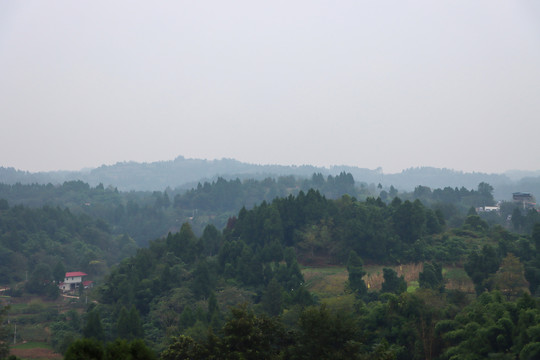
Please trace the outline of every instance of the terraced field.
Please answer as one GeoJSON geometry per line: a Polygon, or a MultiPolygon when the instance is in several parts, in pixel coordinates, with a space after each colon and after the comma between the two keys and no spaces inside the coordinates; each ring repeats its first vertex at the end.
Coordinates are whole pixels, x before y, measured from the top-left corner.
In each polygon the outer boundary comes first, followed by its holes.
{"type": "Polygon", "coordinates": [[[36,296],[12,297],[3,295],[0,299],[0,304],[4,306],[9,305],[8,317],[11,327],[11,331],[10,340],[11,344],[10,349],[10,353],[22,359],[32,360],[51,359],[62,359],[62,356],[54,351],[51,345],[51,332],[49,326],[51,322],[56,320],[59,314],[64,313],[67,309],[74,308],[79,306],[75,300],[61,297],[53,301],[36,296]]]}

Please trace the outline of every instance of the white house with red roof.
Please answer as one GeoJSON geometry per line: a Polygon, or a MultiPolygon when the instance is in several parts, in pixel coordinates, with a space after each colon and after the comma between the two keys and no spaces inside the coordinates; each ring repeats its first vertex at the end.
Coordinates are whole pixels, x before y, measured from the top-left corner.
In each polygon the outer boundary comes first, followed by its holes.
{"type": "Polygon", "coordinates": [[[60,289],[65,292],[77,289],[82,285],[85,289],[91,287],[92,287],[93,281],[83,281],[83,277],[87,276],[87,274],[83,272],[66,272],[64,281],[59,284],[60,289]]]}

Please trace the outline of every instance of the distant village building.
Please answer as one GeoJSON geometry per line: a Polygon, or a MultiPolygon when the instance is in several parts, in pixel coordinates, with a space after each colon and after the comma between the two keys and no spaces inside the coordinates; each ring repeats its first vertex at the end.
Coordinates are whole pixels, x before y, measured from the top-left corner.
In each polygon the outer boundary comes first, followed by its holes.
{"type": "Polygon", "coordinates": [[[483,206],[485,207],[480,207],[476,209],[478,213],[479,212],[499,212],[500,208],[499,206],[483,206]]]}
{"type": "Polygon", "coordinates": [[[500,211],[500,209],[501,201],[497,202],[496,206],[485,206],[476,208],[476,212],[478,213],[485,212],[494,212],[499,213],[500,211]]]}
{"type": "Polygon", "coordinates": [[[535,199],[530,193],[520,192],[517,192],[513,193],[513,202],[524,209],[531,209],[535,207],[536,205],[535,199]]]}
{"type": "Polygon", "coordinates": [[[94,282],[90,281],[83,281],[83,277],[87,276],[87,274],[83,272],[66,272],[64,281],[59,284],[59,288],[64,292],[76,290],[82,286],[86,289],[92,287],[94,282]]]}

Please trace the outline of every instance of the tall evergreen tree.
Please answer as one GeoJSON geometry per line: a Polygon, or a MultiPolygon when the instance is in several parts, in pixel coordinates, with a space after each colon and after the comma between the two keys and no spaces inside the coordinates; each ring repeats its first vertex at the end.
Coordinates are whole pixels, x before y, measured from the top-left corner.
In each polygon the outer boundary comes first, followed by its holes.
{"type": "Polygon", "coordinates": [[[83,329],[83,336],[86,338],[92,338],[101,341],[105,340],[105,334],[102,326],[101,319],[98,311],[94,307],[87,315],[86,323],[83,329]]]}
{"type": "Polygon", "coordinates": [[[353,291],[358,295],[363,295],[367,293],[367,286],[362,278],[366,273],[363,269],[363,263],[361,259],[354,250],[350,250],[349,257],[347,264],[348,276],[348,282],[349,288],[353,291]]]}
{"type": "Polygon", "coordinates": [[[186,305],[180,315],[179,321],[179,325],[181,329],[186,329],[194,325],[197,319],[190,306],[186,305]]]}
{"type": "Polygon", "coordinates": [[[117,324],[117,337],[121,339],[130,339],[131,332],[130,330],[130,326],[129,315],[127,310],[123,305],[122,307],[119,314],[117,324]]]}
{"type": "Polygon", "coordinates": [[[437,263],[424,263],[423,267],[423,271],[419,275],[419,287],[424,288],[442,291],[444,290],[444,285],[442,271],[442,266],[437,263]]]}
{"type": "Polygon", "coordinates": [[[131,340],[141,338],[143,337],[143,330],[141,322],[139,312],[133,304],[129,311],[124,307],[121,308],[118,318],[117,325],[117,337],[121,339],[131,340]]]}
{"type": "Polygon", "coordinates": [[[53,275],[54,281],[56,281],[58,283],[63,281],[65,277],[66,271],[66,270],[62,261],[58,261],[53,270],[53,275]]]}
{"type": "Polygon", "coordinates": [[[209,267],[206,261],[204,260],[197,264],[197,266],[193,273],[192,289],[194,294],[197,298],[206,298],[210,295],[212,288],[212,284],[213,282],[210,273],[209,267]]]}
{"type": "Polygon", "coordinates": [[[280,315],[282,310],[283,302],[283,290],[276,279],[272,278],[267,287],[262,297],[261,303],[263,308],[269,315],[274,316],[280,315]]]}
{"type": "Polygon", "coordinates": [[[135,339],[140,339],[144,337],[144,334],[141,320],[139,312],[133,304],[129,312],[129,319],[130,321],[132,338],[135,339]]]}
{"type": "Polygon", "coordinates": [[[212,314],[218,313],[219,315],[219,306],[214,292],[212,292],[209,297],[208,302],[208,313],[210,318],[214,315],[212,314]]]}
{"type": "Polygon", "coordinates": [[[381,293],[390,293],[399,294],[407,290],[407,284],[403,276],[398,277],[396,272],[392,269],[388,268],[383,268],[383,274],[384,281],[382,285],[381,293]]]}

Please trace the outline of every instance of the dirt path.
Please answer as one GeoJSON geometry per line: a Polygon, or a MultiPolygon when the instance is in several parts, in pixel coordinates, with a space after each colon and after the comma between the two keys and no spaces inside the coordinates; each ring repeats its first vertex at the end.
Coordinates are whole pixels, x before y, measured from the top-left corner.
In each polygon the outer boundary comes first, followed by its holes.
{"type": "Polygon", "coordinates": [[[79,296],[75,296],[64,294],[62,294],[63,297],[68,298],[79,299],[79,296]]]}

